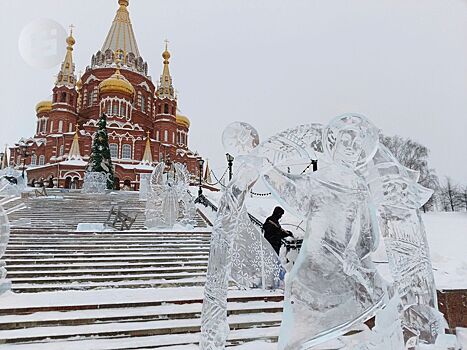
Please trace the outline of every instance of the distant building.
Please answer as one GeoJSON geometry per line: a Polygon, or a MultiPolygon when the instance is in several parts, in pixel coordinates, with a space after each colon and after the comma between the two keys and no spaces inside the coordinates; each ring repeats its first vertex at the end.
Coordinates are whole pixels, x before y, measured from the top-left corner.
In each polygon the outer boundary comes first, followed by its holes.
{"type": "Polygon", "coordinates": [[[18,145],[10,149],[10,163],[18,167],[27,166],[28,183],[45,182],[50,186],[70,188],[81,187],[98,119],[103,112],[108,116],[107,126],[111,152],[116,174],[116,187],[130,184],[135,190],[139,185],[139,173],[152,172],[152,165],[168,157],[173,161],[184,163],[192,174],[197,174],[198,170],[197,160],[198,156],[188,149],[190,120],[186,117],[177,113],[177,98],[169,69],[170,54],[166,46],[162,55],[164,68],[156,87],[148,73],[148,66],[139,52],[128,11],[129,0],[118,0],[119,8],[102,48],[92,56],[91,63],[81,77],[77,79],[72,55],[75,42],[72,31],[66,41],[67,51],[52,92],[52,101],[41,101],[36,105],[37,124],[36,133],[33,138],[21,139],[19,143],[27,143],[29,155],[23,159],[18,145]]]}

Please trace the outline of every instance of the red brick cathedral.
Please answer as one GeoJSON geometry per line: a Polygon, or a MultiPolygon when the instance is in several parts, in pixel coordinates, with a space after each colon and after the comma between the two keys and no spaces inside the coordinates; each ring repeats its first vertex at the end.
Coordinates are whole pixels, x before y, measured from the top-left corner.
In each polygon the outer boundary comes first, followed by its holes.
{"type": "Polygon", "coordinates": [[[112,160],[115,166],[116,188],[124,184],[137,189],[139,184],[139,174],[152,172],[152,166],[159,161],[168,158],[186,164],[189,171],[194,174],[198,171],[197,156],[188,149],[188,138],[190,123],[187,117],[177,113],[177,99],[169,69],[170,54],[166,47],[162,54],[163,62],[162,74],[156,87],[148,73],[148,65],[139,52],[128,11],[129,0],[118,0],[119,8],[102,48],[92,56],[91,63],[81,77],[77,79],[72,55],[75,42],[71,32],[66,41],[67,50],[52,93],[52,101],[41,101],[36,105],[37,124],[36,133],[33,138],[23,139],[11,150],[11,161],[19,167],[26,166],[29,184],[43,182],[50,187],[80,188],[89,156],[99,117],[104,113],[108,116],[107,125],[112,160]],[[26,154],[24,144],[28,145],[26,154]]]}

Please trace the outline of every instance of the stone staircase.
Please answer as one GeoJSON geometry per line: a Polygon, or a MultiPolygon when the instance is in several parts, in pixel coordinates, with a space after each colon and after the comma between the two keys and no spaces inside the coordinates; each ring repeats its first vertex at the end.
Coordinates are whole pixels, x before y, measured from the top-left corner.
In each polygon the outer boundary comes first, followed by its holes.
{"type": "Polygon", "coordinates": [[[13,282],[13,291],[17,293],[68,290],[81,290],[111,288],[141,288],[183,286],[200,286],[204,285],[209,249],[210,232],[171,233],[139,231],[89,233],[73,232],[60,232],[29,230],[13,230],[4,258],[7,264],[8,277],[13,282]]]}
{"type": "MultiPolygon", "coordinates": [[[[14,211],[10,216],[12,221],[25,222],[24,217],[31,219],[30,225],[14,226],[5,256],[9,278],[12,282],[12,293],[0,297],[0,349],[71,350],[164,349],[198,343],[203,292],[208,259],[211,227],[199,216],[199,227],[192,231],[180,232],[127,231],[91,233],[75,231],[77,223],[105,219],[110,203],[122,203],[123,208],[132,212],[144,209],[144,202],[140,202],[136,194],[121,192],[106,198],[96,198],[76,193],[57,194],[57,198],[32,198],[25,201],[27,208],[14,211]],[[52,213],[61,218],[55,222],[52,213]],[[49,213],[44,219],[40,216],[49,213]]],[[[229,346],[260,339],[276,342],[282,311],[282,293],[265,291],[241,291],[233,288],[229,292],[228,316],[232,331],[229,336],[229,346]]]]}
{"type": "MultiPolygon", "coordinates": [[[[29,197],[22,200],[24,203],[23,208],[14,211],[10,216],[10,221],[13,227],[17,229],[26,229],[37,228],[41,230],[56,230],[67,231],[76,230],[78,223],[104,223],[108,216],[109,211],[112,205],[121,206],[123,212],[133,215],[137,213],[137,217],[132,227],[135,230],[143,230],[145,219],[145,208],[146,202],[139,200],[139,193],[130,191],[117,191],[104,194],[83,194],[79,191],[70,191],[64,190],[50,189],[47,197],[35,197],[32,193],[29,197]]],[[[196,217],[197,227],[207,227],[208,223],[205,220],[198,212],[196,217]]],[[[18,204],[17,200],[14,204],[18,204]]]]}

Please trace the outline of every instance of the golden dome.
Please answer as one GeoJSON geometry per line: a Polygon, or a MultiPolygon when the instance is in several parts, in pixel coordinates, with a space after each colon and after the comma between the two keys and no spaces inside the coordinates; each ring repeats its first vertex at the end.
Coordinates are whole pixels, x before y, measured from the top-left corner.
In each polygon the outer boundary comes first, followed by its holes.
{"type": "Polygon", "coordinates": [[[190,119],[189,121],[188,117],[178,114],[176,116],[176,123],[181,125],[187,128],[187,130],[190,126],[190,119]]]}
{"type": "Polygon", "coordinates": [[[75,43],[76,42],[73,36],[70,34],[71,35],[67,37],[66,42],[69,46],[73,46],[75,43]]]}
{"type": "Polygon", "coordinates": [[[162,52],[162,57],[167,61],[171,57],[170,53],[167,49],[167,47],[163,53],[162,52]]]}
{"type": "Polygon", "coordinates": [[[128,80],[120,73],[118,68],[115,73],[110,77],[102,81],[99,86],[100,93],[104,93],[117,92],[125,94],[131,96],[133,96],[135,92],[134,88],[128,80]]]}
{"type": "Polygon", "coordinates": [[[46,113],[52,110],[52,101],[42,101],[37,104],[35,109],[37,114],[44,113],[46,113]]]}
{"type": "Polygon", "coordinates": [[[120,6],[124,6],[127,7],[129,4],[129,0],[119,0],[118,2],[120,6]]]}

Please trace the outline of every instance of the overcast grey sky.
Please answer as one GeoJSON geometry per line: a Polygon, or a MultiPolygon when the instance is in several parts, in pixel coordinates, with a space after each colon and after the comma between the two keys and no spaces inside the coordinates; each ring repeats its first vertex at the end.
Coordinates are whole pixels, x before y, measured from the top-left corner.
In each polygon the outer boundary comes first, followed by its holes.
{"type": "MultiPolygon", "coordinates": [[[[219,171],[226,166],[220,139],[222,131],[227,124],[236,120],[246,121],[256,127],[262,139],[288,127],[309,122],[325,123],[333,117],[346,112],[358,112],[366,115],[388,135],[398,134],[413,139],[431,148],[430,163],[441,177],[448,175],[467,184],[467,2],[463,0],[176,0],[130,0],[129,10],[141,54],[148,63],[153,82],[158,79],[162,68],[163,40],[168,38],[172,55],[171,70],[179,97],[179,107],[192,121],[190,147],[210,159],[211,167],[219,171]]],[[[0,112],[1,117],[0,142],[12,144],[22,136],[32,136],[35,128],[34,106],[38,101],[49,98],[58,66],[51,69],[32,68],[23,61],[18,51],[18,39],[22,29],[37,17],[54,19],[65,27],[73,22],[75,41],[74,59],[78,70],[84,70],[93,54],[101,47],[118,7],[117,0],[26,0],[3,0],[0,15],[1,55],[0,112]]]]}

